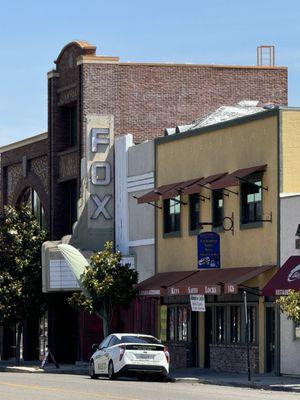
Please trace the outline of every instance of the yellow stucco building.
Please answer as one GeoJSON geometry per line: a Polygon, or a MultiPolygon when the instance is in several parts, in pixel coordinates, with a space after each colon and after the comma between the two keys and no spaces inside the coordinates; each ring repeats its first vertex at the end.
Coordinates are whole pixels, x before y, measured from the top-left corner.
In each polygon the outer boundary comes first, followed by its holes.
{"type": "Polygon", "coordinates": [[[247,116],[156,139],[155,165],[156,169],[156,189],[142,197],[138,202],[156,204],[156,276],[141,285],[141,295],[160,296],[160,311],[158,319],[158,330],[170,349],[176,364],[190,366],[210,367],[216,370],[241,372],[247,369],[246,357],[244,291],[247,296],[251,369],[257,372],[275,371],[279,369],[279,340],[278,331],[279,315],[274,304],[274,298],[261,296],[261,290],[280,265],[280,194],[285,193],[300,193],[300,173],[300,110],[291,108],[273,108],[247,116]],[[206,312],[192,312],[189,294],[205,294],[206,312]],[[216,259],[203,251],[203,243],[211,238],[220,249],[216,259]]]}

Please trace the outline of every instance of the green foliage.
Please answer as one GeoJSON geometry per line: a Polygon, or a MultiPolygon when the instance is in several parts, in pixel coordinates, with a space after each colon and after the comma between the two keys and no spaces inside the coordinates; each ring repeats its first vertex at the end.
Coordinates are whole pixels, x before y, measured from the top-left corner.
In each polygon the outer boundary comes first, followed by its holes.
{"type": "Polygon", "coordinates": [[[41,271],[40,260],[41,246],[46,237],[46,232],[41,229],[31,211],[28,207],[23,207],[16,209],[10,206],[6,206],[0,218],[0,324],[7,325],[13,325],[30,316],[39,312],[43,303],[41,271]]]}
{"type": "Polygon", "coordinates": [[[287,314],[288,319],[290,319],[296,323],[300,323],[300,292],[298,292],[294,290],[289,290],[287,295],[285,296],[280,296],[276,301],[277,305],[278,303],[281,311],[287,314]]]}
{"type": "MultiPolygon", "coordinates": [[[[104,323],[108,325],[107,330],[109,331],[109,326],[112,315],[113,309],[116,305],[129,306],[136,293],[134,286],[137,283],[138,277],[137,271],[133,270],[129,265],[121,265],[121,252],[113,252],[113,242],[105,243],[103,251],[96,253],[91,257],[91,261],[82,277],[82,285],[90,295],[88,299],[83,293],[74,293],[69,300],[70,304],[75,307],[87,311],[92,314],[96,314],[100,316],[104,323]]],[[[105,335],[109,332],[103,332],[105,335]]]]}

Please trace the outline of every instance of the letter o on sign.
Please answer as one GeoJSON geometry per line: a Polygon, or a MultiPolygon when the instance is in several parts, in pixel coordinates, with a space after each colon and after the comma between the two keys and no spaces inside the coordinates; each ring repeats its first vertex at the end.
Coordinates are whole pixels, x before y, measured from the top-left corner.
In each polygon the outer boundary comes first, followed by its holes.
{"type": "Polygon", "coordinates": [[[111,168],[109,163],[107,162],[94,162],[91,167],[91,180],[94,185],[100,186],[104,186],[109,184],[111,180],[111,168]]]}

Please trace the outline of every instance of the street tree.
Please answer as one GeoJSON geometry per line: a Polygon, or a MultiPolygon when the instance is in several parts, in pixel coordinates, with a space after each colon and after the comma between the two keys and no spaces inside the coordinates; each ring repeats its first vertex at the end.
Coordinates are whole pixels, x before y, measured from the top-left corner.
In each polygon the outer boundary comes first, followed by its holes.
{"type": "Polygon", "coordinates": [[[87,311],[91,314],[96,314],[101,318],[103,325],[103,334],[105,338],[110,332],[112,316],[116,306],[121,306],[128,307],[136,294],[135,285],[138,279],[138,275],[137,271],[131,268],[129,264],[121,265],[121,253],[113,251],[113,242],[106,242],[102,251],[98,252],[91,256],[90,263],[86,268],[81,278],[81,284],[84,289],[80,292],[75,292],[69,299],[69,303],[75,308],[87,311]]]}
{"type": "Polygon", "coordinates": [[[289,290],[287,295],[283,296],[280,296],[276,301],[277,305],[278,303],[281,311],[287,314],[287,318],[292,320],[293,321],[298,324],[300,324],[300,292],[298,292],[294,290],[289,290]]]}
{"type": "Polygon", "coordinates": [[[0,325],[9,326],[17,326],[16,359],[18,364],[20,360],[20,345],[23,326],[23,321],[27,318],[38,315],[42,310],[44,302],[44,298],[42,292],[42,282],[40,256],[41,250],[41,246],[46,237],[46,233],[39,225],[29,207],[23,206],[16,208],[10,206],[6,206],[0,218],[0,325]]]}

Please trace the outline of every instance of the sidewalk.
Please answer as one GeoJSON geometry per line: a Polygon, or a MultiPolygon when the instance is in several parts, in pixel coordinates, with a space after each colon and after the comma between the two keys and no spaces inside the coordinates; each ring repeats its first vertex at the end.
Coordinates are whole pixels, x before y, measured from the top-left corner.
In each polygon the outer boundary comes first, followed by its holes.
{"type": "MultiPolygon", "coordinates": [[[[256,374],[251,377],[251,382],[249,383],[246,374],[218,373],[208,369],[192,368],[187,369],[173,370],[170,373],[170,381],[175,382],[180,382],[208,384],[225,386],[244,387],[248,387],[258,389],[284,391],[300,393],[300,377],[280,376],[275,376],[271,374],[256,374]]],[[[39,362],[27,362],[23,363],[19,366],[14,365],[13,362],[0,361],[0,372],[38,373],[50,373],[65,374],[88,375],[88,363],[66,364],[60,365],[60,368],[56,368],[53,364],[46,364],[45,369],[39,369],[39,362]]]]}

